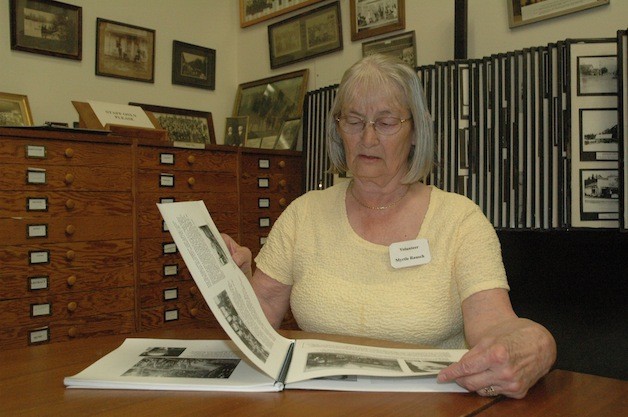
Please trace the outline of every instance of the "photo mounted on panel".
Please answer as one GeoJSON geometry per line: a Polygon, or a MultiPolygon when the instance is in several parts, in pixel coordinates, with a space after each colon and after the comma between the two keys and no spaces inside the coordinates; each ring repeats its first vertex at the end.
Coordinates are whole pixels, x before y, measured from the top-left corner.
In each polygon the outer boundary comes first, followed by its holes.
{"type": "Polygon", "coordinates": [[[155,30],[140,27],[112,21],[97,17],[96,44],[96,75],[154,83],[155,34],[155,30]]]}
{"type": "Polygon", "coordinates": [[[372,41],[364,42],[362,45],[362,55],[363,57],[377,53],[393,56],[399,58],[413,68],[413,69],[417,67],[417,61],[416,42],[415,31],[411,31],[402,34],[390,36],[372,41]]]}
{"type": "Polygon", "coordinates": [[[580,121],[580,161],[587,161],[618,160],[619,143],[618,128],[618,112],[617,108],[591,108],[591,109],[579,109],[580,121]]]}
{"type": "Polygon", "coordinates": [[[49,0],[10,0],[11,49],[52,56],[77,60],[82,60],[82,8],[77,6],[49,0]]]}
{"type": "Polygon", "coordinates": [[[31,112],[27,96],[23,95],[8,93],[0,93],[0,126],[32,126],[33,124],[31,112]]]}
{"type": "Polygon", "coordinates": [[[304,7],[313,4],[323,1],[324,0],[289,0],[285,1],[267,0],[239,0],[240,6],[240,27],[244,28],[255,24],[287,13],[304,7]]]}
{"type": "Polygon", "coordinates": [[[617,95],[618,89],[618,74],[617,55],[610,56],[577,56],[577,92],[578,96],[595,95],[617,95]]]}
{"type": "Polygon", "coordinates": [[[350,6],[351,40],[354,41],[396,31],[405,29],[405,0],[349,0],[350,6]]]}
{"type": "Polygon", "coordinates": [[[580,209],[580,221],[615,220],[619,218],[619,175],[617,169],[580,169],[581,200],[580,209]]]}
{"type": "Polygon", "coordinates": [[[288,19],[268,26],[268,34],[270,61],[271,68],[276,68],[336,51],[342,50],[343,46],[342,35],[342,28],[339,2],[334,2],[322,7],[303,13],[288,19]]]}
{"type": "Polygon", "coordinates": [[[173,42],[172,61],[172,84],[183,85],[211,90],[215,90],[216,50],[186,43],[174,40],[173,42]]]}
{"type": "Polygon", "coordinates": [[[169,139],[172,141],[197,144],[216,144],[215,135],[212,116],[211,112],[200,111],[169,107],[131,102],[128,104],[141,107],[144,111],[152,113],[159,123],[162,128],[168,132],[169,139]]]}
{"type": "Polygon", "coordinates": [[[609,4],[609,0],[543,0],[537,1],[511,0],[507,0],[508,7],[509,23],[510,28],[524,25],[577,12],[599,6],[609,4]]]}
{"type": "Polygon", "coordinates": [[[276,149],[293,150],[297,143],[301,129],[301,118],[295,118],[293,119],[285,120],[283,123],[274,148],[276,149]]]}
{"type": "Polygon", "coordinates": [[[307,86],[308,70],[304,69],[272,77],[245,83],[239,85],[234,106],[233,116],[249,116],[249,128],[248,135],[249,139],[272,137],[276,138],[284,120],[302,116],[303,103],[307,86]]]}
{"type": "Polygon", "coordinates": [[[226,123],[225,134],[223,144],[231,146],[245,146],[247,137],[248,129],[248,116],[242,116],[238,117],[226,117],[226,123]]]}

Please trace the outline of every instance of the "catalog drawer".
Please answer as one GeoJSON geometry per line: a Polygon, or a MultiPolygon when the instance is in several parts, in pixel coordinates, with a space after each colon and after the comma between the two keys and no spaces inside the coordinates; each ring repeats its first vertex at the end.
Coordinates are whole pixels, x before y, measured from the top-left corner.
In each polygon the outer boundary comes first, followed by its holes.
{"type": "Polygon", "coordinates": [[[130,169],[123,169],[112,167],[60,166],[45,166],[37,164],[25,165],[7,164],[2,167],[3,175],[0,176],[0,190],[6,190],[15,191],[20,190],[32,192],[38,191],[131,191],[132,173],[130,169]]]}
{"type": "Polygon", "coordinates": [[[204,326],[210,328],[221,328],[206,303],[202,302],[190,302],[186,303],[182,302],[169,303],[151,308],[141,309],[140,314],[140,329],[145,330],[155,328],[161,328],[176,327],[196,321],[202,321],[204,326]]]}
{"type": "Polygon", "coordinates": [[[138,189],[142,192],[158,192],[166,195],[173,192],[202,192],[225,193],[233,193],[237,188],[237,177],[235,173],[198,171],[150,170],[143,169],[138,171],[137,180],[138,189]]]}
{"type": "Polygon", "coordinates": [[[141,285],[139,288],[139,301],[142,308],[157,306],[170,302],[192,302],[201,300],[202,296],[194,281],[190,280],[184,281],[180,281],[163,282],[151,285],[141,285]]]}
{"type": "Polygon", "coordinates": [[[174,170],[185,170],[204,171],[237,173],[237,156],[235,152],[229,152],[183,149],[159,147],[153,147],[139,146],[137,150],[137,159],[139,168],[152,168],[174,170]]]}

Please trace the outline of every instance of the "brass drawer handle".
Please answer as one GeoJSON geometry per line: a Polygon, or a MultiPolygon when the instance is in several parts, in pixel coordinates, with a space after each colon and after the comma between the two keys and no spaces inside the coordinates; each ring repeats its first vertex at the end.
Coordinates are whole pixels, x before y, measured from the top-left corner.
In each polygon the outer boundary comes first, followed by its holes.
{"type": "Polygon", "coordinates": [[[287,200],[285,198],[281,198],[279,201],[279,205],[282,207],[286,207],[287,204],[287,200]]]}
{"type": "Polygon", "coordinates": [[[69,210],[70,210],[74,209],[76,204],[75,203],[72,199],[67,199],[65,203],[65,207],[69,210]]]}
{"type": "Polygon", "coordinates": [[[70,173],[67,173],[65,176],[64,181],[66,185],[69,185],[73,183],[75,178],[74,179],[74,175],[70,173]]]}
{"type": "Polygon", "coordinates": [[[71,261],[75,258],[75,251],[72,250],[68,250],[66,253],[66,260],[71,261]]]}
{"type": "Polygon", "coordinates": [[[76,276],[74,275],[70,275],[66,280],[67,284],[69,287],[73,287],[75,284],[77,280],[76,276]]]}
{"type": "Polygon", "coordinates": [[[284,179],[283,179],[279,181],[279,184],[281,188],[285,188],[287,184],[287,181],[284,179]]]}
{"type": "Polygon", "coordinates": [[[190,287],[189,291],[192,296],[194,296],[198,294],[199,292],[198,287],[194,286],[193,286],[191,287],[190,287]]]}
{"type": "Polygon", "coordinates": [[[195,159],[196,159],[194,155],[189,155],[187,159],[187,161],[189,165],[193,165],[195,163],[195,159]]]}
{"type": "Polygon", "coordinates": [[[286,164],[287,163],[283,160],[280,160],[278,164],[280,168],[285,168],[286,164]]]}
{"type": "Polygon", "coordinates": [[[77,310],[78,305],[77,303],[73,301],[74,302],[69,302],[67,305],[67,309],[69,312],[73,312],[77,310]]]}
{"type": "Polygon", "coordinates": [[[199,309],[195,307],[190,309],[190,315],[193,317],[197,317],[199,312],[198,310],[199,309]]]}
{"type": "Polygon", "coordinates": [[[194,186],[196,181],[194,177],[189,177],[187,181],[189,186],[194,186]]]}
{"type": "Polygon", "coordinates": [[[71,338],[73,338],[77,336],[78,334],[78,329],[75,327],[70,327],[68,330],[68,336],[71,338]]]}
{"type": "Polygon", "coordinates": [[[65,229],[65,231],[66,235],[71,236],[75,233],[75,227],[72,225],[67,225],[65,229]]]}
{"type": "Polygon", "coordinates": [[[71,148],[67,148],[64,153],[65,157],[68,158],[72,158],[74,155],[74,150],[71,148]]]}

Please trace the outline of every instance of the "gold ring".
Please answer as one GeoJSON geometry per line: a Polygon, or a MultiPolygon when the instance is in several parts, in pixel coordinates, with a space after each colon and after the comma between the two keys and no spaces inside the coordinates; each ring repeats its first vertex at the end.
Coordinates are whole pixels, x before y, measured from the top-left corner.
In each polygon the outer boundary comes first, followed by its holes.
{"type": "Polygon", "coordinates": [[[493,385],[491,385],[483,389],[483,393],[487,396],[495,396],[499,395],[495,392],[495,389],[493,385]]]}

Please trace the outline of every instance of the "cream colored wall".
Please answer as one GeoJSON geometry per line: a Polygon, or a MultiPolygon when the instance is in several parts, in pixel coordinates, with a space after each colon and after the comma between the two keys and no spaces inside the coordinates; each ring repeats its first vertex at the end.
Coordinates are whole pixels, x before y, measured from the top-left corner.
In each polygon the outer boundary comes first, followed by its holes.
{"type": "MultiPolygon", "coordinates": [[[[361,56],[362,41],[352,42],[350,38],[349,0],[340,0],[344,47],[341,51],[273,70],[269,65],[267,29],[269,25],[332,1],[327,1],[245,28],[239,28],[239,0],[82,0],[63,0],[83,7],[83,60],[75,61],[10,50],[8,0],[0,0],[0,92],[10,92],[28,95],[35,123],[40,124],[46,121],[73,122],[78,118],[70,100],[95,100],[122,103],[131,101],[212,112],[218,143],[223,141],[225,118],[231,115],[238,84],[305,68],[310,70],[309,91],[339,82],[344,70],[361,56]],[[154,84],[95,76],[95,26],[97,17],[113,20],[156,30],[156,63],[154,84]],[[217,50],[216,91],[210,91],[171,84],[171,59],[172,39],[212,48],[217,50]]],[[[609,5],[509,30],[507,15],[507,0],[468,0],[468,58],[479,58],[493,53],[510,51],[529,46],[538,46],[566,38],[615,37],[617,29],[627,29],[628,0],[611,0],[609,5]]],[[[406,0],[406,31],[416,31],[418,63],[422,65],[453,59],[454,27],[454,0],[406,0]]]]}

